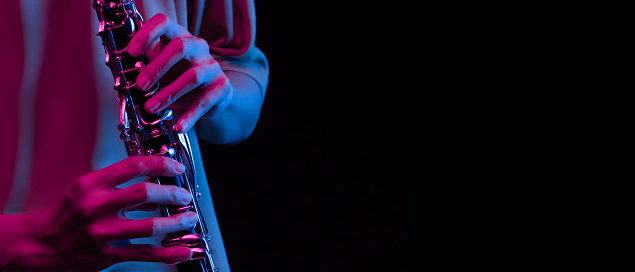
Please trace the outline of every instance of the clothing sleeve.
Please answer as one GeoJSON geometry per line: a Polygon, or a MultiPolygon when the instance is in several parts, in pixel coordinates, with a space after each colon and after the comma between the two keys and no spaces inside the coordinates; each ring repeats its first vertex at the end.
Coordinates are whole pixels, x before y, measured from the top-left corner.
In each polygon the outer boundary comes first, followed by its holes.
{"type": "Polygon", "coordinates": [[[269,69],[267,60],[262,51],[255,46],[256,24],[254,0],[209,0],[205,2],[199,35],[198,36],[208,41],[211,54],[219,63],[223,71],[236,71],[247,75],[252,78],[259,84],[262,94],[264,95],[268,81],[269,69]]]}

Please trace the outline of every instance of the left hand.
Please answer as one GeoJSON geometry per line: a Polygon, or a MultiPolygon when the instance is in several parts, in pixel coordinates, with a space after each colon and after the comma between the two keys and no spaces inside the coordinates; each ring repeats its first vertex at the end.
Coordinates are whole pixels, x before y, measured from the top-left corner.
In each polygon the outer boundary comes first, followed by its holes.
{"type": "Polygon", "coordinates": [[[127,48],[128,53],[133,56],[138,56],[146,52],[150,63],[141,70],[135,85],[142,90],[146,90],[161,79],[162,89],[145,103],[145,109],[151,113],[157,113],[169,106],[174,112],[175,116],[180,118],[177,124],[177,132],[185,132],[192,128],[195,122],[205,114],[212,115],[227,106],[233,98],[233,89],[228,79],[210,53],[208,43],[203,39],[194,36],[186,29],[168,17],[160,13],[147,20],[131,40],[127,48]]]}

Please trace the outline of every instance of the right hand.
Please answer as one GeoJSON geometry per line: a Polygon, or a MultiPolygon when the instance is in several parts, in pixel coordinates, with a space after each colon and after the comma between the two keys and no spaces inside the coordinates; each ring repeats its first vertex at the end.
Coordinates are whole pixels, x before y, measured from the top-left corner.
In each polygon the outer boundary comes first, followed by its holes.
{"type": "Polygon", "coordinates": [[[26,226],[32,237],[24,244],[30,248],[29,254],[23,256],[24,266],[35,271],[98,271],[120,262],[131,261],[176,263],[188,260],[191,256],[191,250],[185,247],[163,247],[150,245],[113,243],[122,240],[162,235],[172,232],[188,229],[195,225],[197,218],[196,213],[188,212],[169,217],[160,217],[137,220],[127,218],[124,212],[133,209],[140,209],[153,203],[157,203],[184,206],[191,202],[191,194],[184,189],[174,186],[162,185],[146,182],[141,182],[123,189],[115,187],[137,177],[148,176],[175,176],[183,173],[183,165],[174,160],[159,156],[138,156],[128,158],[100,170],[94,171],[78,178],[59,203],[43,211],[25,214],[26,226]]]}

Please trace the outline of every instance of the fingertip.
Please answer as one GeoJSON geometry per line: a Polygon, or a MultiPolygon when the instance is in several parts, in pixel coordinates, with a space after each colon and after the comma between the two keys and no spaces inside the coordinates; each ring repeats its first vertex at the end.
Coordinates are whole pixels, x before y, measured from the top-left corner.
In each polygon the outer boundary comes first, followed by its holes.
{"type": "Polygon", "coordinates": [[[187,220],[189,224],[193,226],[197,223],[199,219],[197,213],[193,212],[188,212],[184,215],[187,216],[187,220]]]}
{"type": "Polygon", "coordinates": [[[175,265],[182,262],[187,261],[193,256],[193,253],[191,249],[186,247],[174,247],[173,250],[170,255],[171,256],[170,260],[164,261],[168,264],[171,265],[175,265]]]}
{"type": "Polygon", "coordinates": [[[184,172],[185,170],[185,166],[181,163],[177,161],[175,161],[173,162],[174,166],[174,170],[178,173],[180,174],[184,172]]]}
{"type": "Polygon", "coordinates": [[[183,133],[187,132],[190,128],[190,122],[186,119],[180,119],[178,123],[178,127],[177,132],[179,133],[183,133]]]}
{"type": "Polygon", "coordinates": [[[127,47],[128,54],[134,57],[136,57],[140,55],[142,50],[142,46],[141,42],[137,41],[132,41],[127,47]]]}
{"type": "Polygon", "coordinates": [[[147,101],[145,105],[145,107],[146,111],[152,114],[158,113],[160,110],[159,108],[161,104],[160,102],[156,101],[156,99],[152,99],[148,101],[147,101]]]}
{"type": "Polygon", "coordinates": [[[180,196],[181,203],[185,205],[189,204],[192,200],[192,196],[190,192],[183,188],[181,188],[180,191],[181,195],[180,196]]]}
{"type": "Polygon", "coordinates": [[[150,76],[149,75],[145,73],[142,73],[137,77],[135,85],[139,90],[146,91],[150,87],[151,81],[152,80],[150,76]]]}
{"type": "Polygon", "coordinates": [[[193,254],[191,249],[186,247],[176,247],[177,253],[176,251],[175,256],[178,256],[178,260],[176,260],[176,264],[177,263],[183,262],[189,260],[192,256],[193,254]]]}

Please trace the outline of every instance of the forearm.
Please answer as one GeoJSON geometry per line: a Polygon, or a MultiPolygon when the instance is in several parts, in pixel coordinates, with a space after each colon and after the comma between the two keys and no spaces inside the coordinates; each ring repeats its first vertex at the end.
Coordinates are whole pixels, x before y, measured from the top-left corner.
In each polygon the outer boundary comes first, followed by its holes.
{"type": "Polygon", "coordinates": [[[218,144],[236,144],[244,140],[252,133],[257,123],[264,98],[260,86],[254,79],[247,75],[239,72],[231,71],[224,71],[231,84],[233,89],[233,98],[229,105],[217,112],[210,112],[199,119],[195,127],[197,131],[197,135],[207,142],[218,144]]]}

